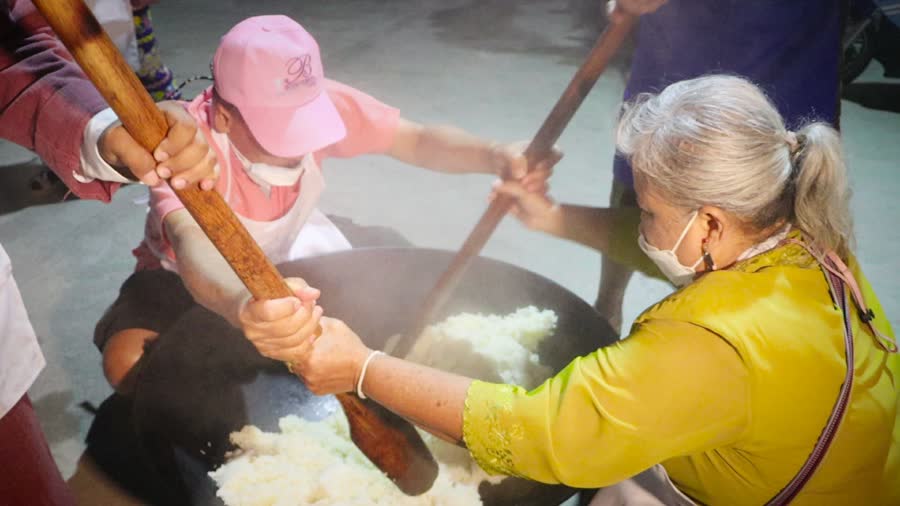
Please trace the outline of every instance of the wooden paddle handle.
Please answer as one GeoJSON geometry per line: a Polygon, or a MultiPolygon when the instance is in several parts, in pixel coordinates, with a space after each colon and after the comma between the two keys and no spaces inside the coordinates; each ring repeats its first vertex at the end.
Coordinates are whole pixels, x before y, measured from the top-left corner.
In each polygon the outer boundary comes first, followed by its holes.
{"type": "MultiPolygon", "coordinates": [[[[577,71],[530,143],[524,153],[528,163],[528,171],[532,170],[535,164],[548,156],[562,133],[636,22],[635,16],[624,13],[617,17],[618,22],[612,23],[604,30],[585,61],[577,71]]],[[[511,198],[501,195],[491,203],[463,244],[451,263],[426,298],[415,324],[414,331],[404,335],[393,352],[402,357],[411,347],[411,343],[434,318],[446,302],[474,257],[478,255],[514,202],[511,198]]]]}
{"type": "MultiPolygon", "coordinates": [[[[126,129],[139,144],[152,152],[166,136],[168,128],[164,115],[157,107],[141,83],[82,0],[38,0],[33,2],[117,115],[126,129]]],[[[174,191],[190,213],[255,297],[262,299],[280,298],[294,295],[277,271],[222,198],[218,192],[201,190],[197,187],[174,191]]]]}
{"type": "MultiPolygon", "coordinates": [[[[164,116],[82,0],[32,0],[35,5],[118,116],[126,129],[144,148],[152,152],[165,137],[168,127],[164,116]]],[[[436,477],[438,468],[428,449],[409,422],[373,409],[354,395],[344,394],[338,397],[345,410],[354,440],[363,452],[406,493],[418,494],[428,490],[436,477]]],[[[256,299],[269,299],[293,296],[293,292],[217,191],[201,191],[198,187],[174,191],[186,208],[256,299]]]]}

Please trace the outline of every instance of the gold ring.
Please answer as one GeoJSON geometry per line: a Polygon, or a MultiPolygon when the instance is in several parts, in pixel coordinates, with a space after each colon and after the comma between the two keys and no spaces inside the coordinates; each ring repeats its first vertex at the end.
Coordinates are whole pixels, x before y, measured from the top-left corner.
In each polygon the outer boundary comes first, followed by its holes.
{"type": "Polygon", "coordinates": [[[295,374],[292,368],[292,363],[290,362],[285,362],[285,364],[288,370],[291,374],[295,374]]]}

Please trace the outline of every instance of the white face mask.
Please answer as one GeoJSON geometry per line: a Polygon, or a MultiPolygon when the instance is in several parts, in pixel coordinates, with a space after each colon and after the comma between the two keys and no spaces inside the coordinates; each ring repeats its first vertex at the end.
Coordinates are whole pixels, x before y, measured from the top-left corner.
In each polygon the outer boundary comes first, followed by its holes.
{"type": "Polygon", "coordinates": [[[676,252],[697,216],[699,212],[695,211],[673,247],[668,250],[661,250],[648,243],[642,233],[639,235],[638,242],[641,249],[657,266],[664,275],[676,286],[680,287],[689,284],[693,279],[696,273],[695,268],[699,265],[702,260],[702,256],[691,266],[686,266],[681,264],[676,254],[676,252]]]}
{"type": "Polygon", "coordinates": [[[252,162],[243,155],[236,147],[233,143],[230,143],[232,150],[244,166],[244,168],[250,178],[256,183],[266,189],[273,186],[293,186],[301,177],[304,171],[307,155],[296,165],[292,167],[284,167],[261,163],[252,162]]]}

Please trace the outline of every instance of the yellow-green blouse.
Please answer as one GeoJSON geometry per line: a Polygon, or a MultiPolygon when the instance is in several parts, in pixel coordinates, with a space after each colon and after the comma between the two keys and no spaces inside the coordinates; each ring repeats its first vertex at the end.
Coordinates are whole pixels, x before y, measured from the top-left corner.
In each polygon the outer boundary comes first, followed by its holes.
{"type": "MultiPolygon", "coordinates": [[[[841,313],[831,300],[824,275],[812,257],[799,245],[786,245],[744,261],[728,270],[710,273],[653,306],[637,319],[628,338],[571,362],[564,370],[531,392],[511,386],[474,382],[468,392],[464,417],[464,439],[475,460],[488,471],[584,488],[603,487],[620,481],[661,462],[679,488],[701,504],[763,505],[791,480],[807,458],[831,412],[846,372],[841,313]]],[[[900,505],[900,359],[882,350],[854,310],[855,380],[848,412],[822,465],[794,502],[798,505],[900,505]]],[[[887,317],[855,261],[849,263],[876,317],[874,322],[881,332],[893,336],[887,317]]]]}

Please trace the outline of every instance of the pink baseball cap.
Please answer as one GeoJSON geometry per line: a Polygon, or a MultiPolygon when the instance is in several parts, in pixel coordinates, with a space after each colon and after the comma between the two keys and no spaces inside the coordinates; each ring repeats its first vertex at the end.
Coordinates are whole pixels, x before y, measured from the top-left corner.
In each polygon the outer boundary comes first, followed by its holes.
{"type": "Polygon", "coordinates": [[[236,25],[222,37],[213,60],[213,71],[216,91],[223,99],[236,107],[256,139],[264,149],[275,156],[296,157],[321,149],[345,138],[346,128],[336,108],[325,91],[324,71],[317,42],[303,27],[293,20],[283,15],[249,17],[236,25]]]}

